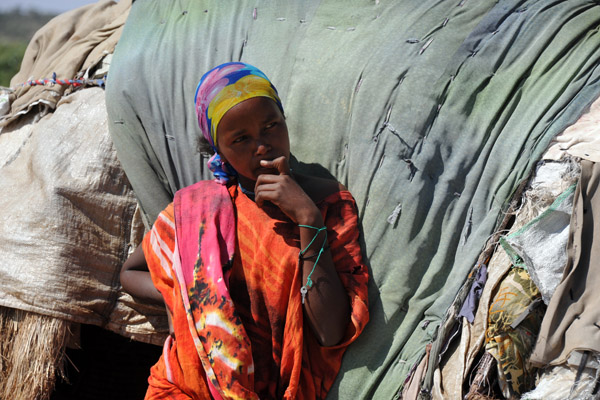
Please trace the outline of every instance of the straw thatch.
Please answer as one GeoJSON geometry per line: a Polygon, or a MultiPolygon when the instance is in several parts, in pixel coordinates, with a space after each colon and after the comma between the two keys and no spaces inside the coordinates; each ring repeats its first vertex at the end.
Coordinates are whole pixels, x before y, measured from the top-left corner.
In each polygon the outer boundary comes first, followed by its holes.
{"type": "Polygon", "coordinates": [[[66,343],[69,337],[69,322],[59,319],[15,309],[0,307],[0,363],[0,399],[25,399],[48,400],[54,388],[57,374],[63,375],[63,366],[66,343]]]}

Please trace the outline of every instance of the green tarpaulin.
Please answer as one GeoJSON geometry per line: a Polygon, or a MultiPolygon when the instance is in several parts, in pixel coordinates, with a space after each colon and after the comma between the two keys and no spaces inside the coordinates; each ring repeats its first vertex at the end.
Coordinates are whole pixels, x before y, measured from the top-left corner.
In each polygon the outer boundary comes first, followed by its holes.
{"type": "Polygon", "coordinates": [[[357,201],[361,217],[365,251],[373,275],[370,290],[371,321],[361,338],[349,348],[330,398],[395,398],[413,364],[418,361],[491,233],[516,187],[527,175],[553,136],[575,121],[600,92],[600,8],[595,1],[458,0],[450,1],[239,1],[235,2],[135,0],[114,57],[108,78],[107,103],[113,137],[123,165],[149,220],[155,218],[177,189],[208,177],[204,159],[194,150],[198,129],[193,104],[194,91],[201,74],[221,62],[241,60],[258,66],[271,78],[282,96],[291,136],[293,155],[302,162],[297,168],[335,177],[350,189],[357,201]]]}

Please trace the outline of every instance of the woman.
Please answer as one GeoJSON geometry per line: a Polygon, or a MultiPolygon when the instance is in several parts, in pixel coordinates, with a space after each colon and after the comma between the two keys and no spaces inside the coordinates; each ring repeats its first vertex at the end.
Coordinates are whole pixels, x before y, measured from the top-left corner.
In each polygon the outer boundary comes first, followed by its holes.
{"type": "Polygon", "coordinates": [[[289,138],[282,105],[275,88],[264,74],[253,66],[241,63],[227,63],[214,68],[203,76],[197,89],[195,103],[200,126],[205,139],[216,154],[208,163],[217,180],[200,182],[177,192],[173,203],[162,212],[140,246],[125,264],[121,276],[123,287],[135,297],[166,304],[172,326],[172,333],[165,343],[163,355],[151,371],[146,399],[179,398],[249,399],[254,398],[324,398],[337,375],[345,348],[359,335],[368,320],[367,299],[367,271],[362,261],[358,239],[356,206],[350,193],[336,182],[292,173],[289,167],[289,138]]]}

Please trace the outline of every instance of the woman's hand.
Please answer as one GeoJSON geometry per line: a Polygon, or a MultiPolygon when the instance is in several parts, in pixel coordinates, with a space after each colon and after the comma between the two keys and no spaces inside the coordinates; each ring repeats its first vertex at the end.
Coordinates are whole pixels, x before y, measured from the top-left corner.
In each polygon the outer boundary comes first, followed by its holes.
{"type": "MultiPolygon", "coordinates": [[[[342,339],[350,320],[350,305],[348,296],[339,278],[326,242],[326,235],[325,231],[318,232],[312,228],[300,226],[300,248],[306,250],[307,259],[301,260],[302,276],[302,284],[306,285],[309,275],[314,283],[307,291],[303,301],[308,323],[322,346],[332,346],[338,344],[342,339]],[[315,266],[316,256],[323,250],[317,265],[315,266]]],[[[258,177],[255,188],[255,202],[261,207],[265,201],[269,201],[277,206],[298,225],[307,225],[318,229],[325,225],[321,214],[314,202],[291,176],[289,166],[286,158],[282,156],[271,161],[261,160],[261,167],[277,170],[279,174],[263,174],[258,177]]]]}
{"type": "Polygon", "coordinates": [[[269,201],[278,207],[293,221],[297,224],[311,225],[320,224],[322,227],[322,219],[319,211],[312,199],[304,191],[291,175],[291,172],[286,157],[282,156],[272,160],[261,160],[261,167],[276,170],[279,174],[261,174],[256,181],[255,190],[255,201],[258,206],[262,207],[265,201],[269,201]]]}

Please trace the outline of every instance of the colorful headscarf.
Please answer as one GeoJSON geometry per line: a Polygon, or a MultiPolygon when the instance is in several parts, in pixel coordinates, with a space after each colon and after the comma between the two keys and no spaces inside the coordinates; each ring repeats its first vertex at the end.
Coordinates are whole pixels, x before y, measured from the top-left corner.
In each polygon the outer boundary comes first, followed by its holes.
{"type": "Polygon", "coordinates": [[[217,152],[218,145],[217,140],[217,130],[219,122],[228,110],[245,100],[256,97],[268,97],[275,101],[283,113],[283,108],[276,89],[263,72],[251,65],[239,62],[232,62],[219,65],[203,75],[197,88],[195,96],[195,107],[199,124],[203,134],[216,153],[208,162],[208,166],[218,182],[225,184],[229,178],[237,175],[234,169],[229,165],[223,162],[217,152]]]}

